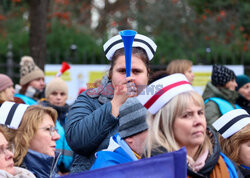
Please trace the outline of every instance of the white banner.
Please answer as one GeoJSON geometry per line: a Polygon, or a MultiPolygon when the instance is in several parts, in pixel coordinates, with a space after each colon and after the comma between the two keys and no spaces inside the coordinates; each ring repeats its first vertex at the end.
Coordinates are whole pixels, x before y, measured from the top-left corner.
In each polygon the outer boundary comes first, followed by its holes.
{"type": "MultiPolygon", "coordinates": [[[[106,76],[110,66],[108,65],[72,65],[71,63],[70,67],[72,67],[61,76],[64,81],[66,81],[67,84],[69,88],[69,94],[67,102],[68,104],[72,104],[78,96],[79,92],[82,88],[87,88],[89,83],[89,87],[93,87],[96,80],[101,79],[105,74],[106,76]]],[[[203,91],[205,86],[210,79],[212,70],[212,66],[208,65],[195,65],[192,69],[194,73],[195,77],[194,76],[193,86],[198,93],[202,94],[203,91]]],[[[45,66],[45,83],[47,83],[53,78],[54,78],[61,67],[61,65],[58,65],[48,64],[46,65],[45,66]]],[[[236,75],[244,74],[244,66],[242,65],[228,65],[227,67],[231,69],[235,72],[236,75]]]]}
{"type": "MultiPolygon", "coordinates": [[[[207,83],[207,82],[211,81],[212,66],[210,65],[194,65],[192,68],[192,69],[194,73],[194,77],[193,86],[196,91],[202,95],[203,92],[207,83]]],[[[234,71],[236,75],[239,75],[244,74],[244,66],[242,65],[224,65],[234,71]]]]}
{"type": "MultiPolygon", "coordinates": [[[[97,80],[102,78],[106,73],[109,69],[109,65],[74,65],[70,64],[70,69],[64,73],[61,77],[67,83],[69,91],[68,94],[68,98],[67,102],[68,104],[72,104],[74,102],[78,95],[80,90],[84,88],[85,89],[87,88],[87,84],[90,84],[90,87],[93,87],[93,83],[97,80]]],[[[56,76],[57,72],[61,70],[61,65],[54,65],[48,64],[46,65],[45,66],[45,83],[47,83],[56,76]]]]}

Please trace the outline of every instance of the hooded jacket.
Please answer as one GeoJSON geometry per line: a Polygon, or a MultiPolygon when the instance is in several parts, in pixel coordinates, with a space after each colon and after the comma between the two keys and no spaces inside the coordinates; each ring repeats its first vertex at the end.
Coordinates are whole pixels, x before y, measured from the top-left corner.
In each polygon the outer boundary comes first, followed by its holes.
{"type": "MultiPolygon", "coordinates": [[[[202,96],[204,100],[205,101],[210,98],[214,97],[221,98],[233,106],[231,107],[236,109],[236,108],[235,104],[238,97],[238,92],[226,89],[227,88],[220,87],[222,88],[216,87],[210,82],[208,82],[202,96]]],[[[207,120],[207,124],[212,127],[212,123],[216,121],[222,114],[220,110],[218,105],[214,101],[210,100],[205,104],[205,115],[207,120]]]]}
{"type": "Polygon", "coordinates": [[[73,162],[71,172],[81,172],[90,169],[95,160],[95,152],[99,151],[108,147],[110,137],[115,134],[118,130],[118,125],[119,121],[112,114],[112,108],[111,101],[113,97],[113,88],[111,83],[106,76],[104,77],[101,84],[98,88],[93,89],[89,89],[79,95],[74,104],[71,106],[66,123],[65,131],[65,135],[68,143],[71,148],[75,153],[73,162]]]}

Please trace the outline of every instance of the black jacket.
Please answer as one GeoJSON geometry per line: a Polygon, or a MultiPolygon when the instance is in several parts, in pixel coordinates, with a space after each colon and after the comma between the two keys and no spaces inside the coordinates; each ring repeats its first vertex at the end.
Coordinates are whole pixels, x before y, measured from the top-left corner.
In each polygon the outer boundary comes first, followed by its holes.
{"type": "Polygon", "coordinates": [[[248,169],[242,168],[244,167],[239,166],[240,169],[245,178],[250,178],[250,170],[248,169]]]}
{"type": "MultiPolygon", "coordinates": [[[[221,150],[219,144],[217,136],[213,130],[209,129],[208,128],[207,133],[213,145],[213,152],[207,159],[205,163],[204,167],[197,172],[195,172],[188,166],[187,174],[192,177],[199,178],[208,178],[211,173],[216,165],[218,161],[220,154],[221,150]]],[[[158,152],[153,150],[151,155],[154,156],[156,155],[168,151],[164,148],[157,148],[158,152]]],[[[236,169],[239,178],[243,176],[237,165],[234,163],[233,163],[236,169]]]]}
{"type": "Polygon", "coordinates": [[[244,98],[241,94],[237,100],[236,99],[236,104],[237,104],[241,107],[243,107],[241,108],[245,110],[249,113],[247,114],[250,114],[250,101],[248,101],[245,97],[244,98]]]}

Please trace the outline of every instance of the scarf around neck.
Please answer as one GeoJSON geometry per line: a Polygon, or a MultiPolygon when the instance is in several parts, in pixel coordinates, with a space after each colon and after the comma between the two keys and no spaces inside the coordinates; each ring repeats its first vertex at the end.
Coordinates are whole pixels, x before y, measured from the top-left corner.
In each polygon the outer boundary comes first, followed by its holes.
{"type": "Polygon", "coordinates": [[[114,88],[113,88],[111,80],[109,80],[107,76],[104,76],[101,82],[100,86],[99,86],[96,88],[92,88],[87,90],[86,94],[90,97],[93,98],[97,98],[99,102],[103,104],[108,102],[113,99],[114,92],[114,88]]]}

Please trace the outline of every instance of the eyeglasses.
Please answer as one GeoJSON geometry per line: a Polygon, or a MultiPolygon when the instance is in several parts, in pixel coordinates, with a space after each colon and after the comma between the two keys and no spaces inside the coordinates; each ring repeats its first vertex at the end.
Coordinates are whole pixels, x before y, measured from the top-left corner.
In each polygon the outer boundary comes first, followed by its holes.
{"type": "Polygon", "coordinates": [[[56,127],[55,127],[52,126],[48,127],[39,128],[49,132],[51,136],[52,137],[53,137],[55,132],[58,133],[58,129],[56,129],[56,127]]]}
{"type": "Polygon", "coordinates": [[[14,144],[8,144],[7,148],[6,146],[5,148],[2,144],[0,147],[0,155],[7,155],[8,152],[7,151],[14,153],[14,144]]]}

